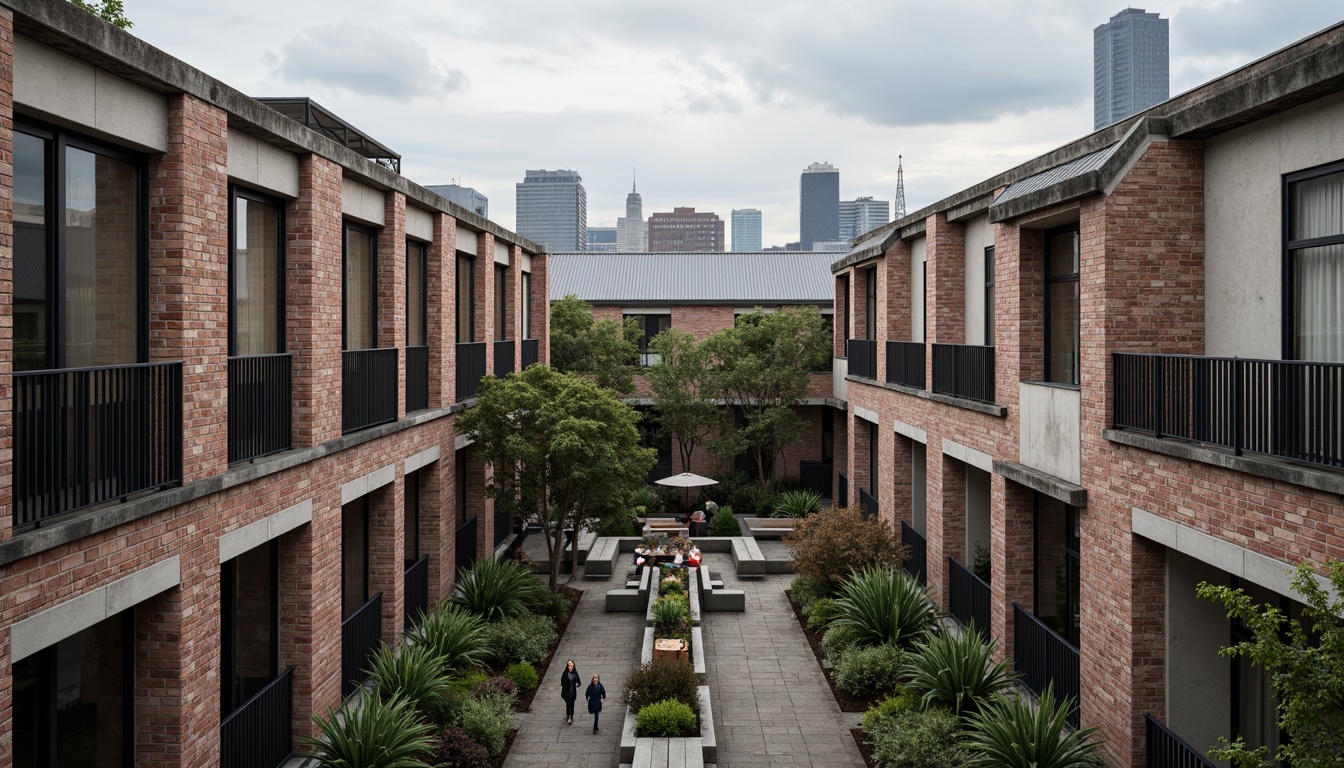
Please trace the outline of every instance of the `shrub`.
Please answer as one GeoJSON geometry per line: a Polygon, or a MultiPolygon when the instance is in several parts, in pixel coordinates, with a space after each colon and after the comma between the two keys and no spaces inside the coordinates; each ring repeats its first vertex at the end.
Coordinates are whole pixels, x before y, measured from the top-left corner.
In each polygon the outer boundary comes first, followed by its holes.
{"type": "Polygon", "coordinates": [[[530,691],[536,688],[539,683],[539,675],[537,670],[533,665],[525,663],[517,663],[509,666],[505,671],[505,677],[516,685],[517,689],[521,691],[530,691]]]}
{"type": "Polygon", "coordinates": [[[491,757],[497,756],[504,748],[508,733],[513,727],[512,709],[513,701],[509,696],[488,695],[483,697],[469,699],[463,703],[457,714],[456,724],[472,739],[484,747],[491,757]]]}
{"type": "Polygon", "coordinates": [[[991,583],[991,575],[992,569],[990,549],[977,543],[971,565],[971,570],[975,575],[986,583],[991,583]]]}
{"type": "Polygon", "coordinates": [[[653,614],[655,625],[659,627],[671,629],[676,627],[689,619],[689,606],[684,596],[672,595],[659,598],[653,604],[653,614]]]}
{"type": "Polygon", "coordinates": [[[907,660],[906,673],[910,678],[905,689],[920,697],[923,709],[937,702],[949,708],[959,716],[976,712],[981,705],[1009,686],[1015,677],[1008,670],[1008,659],[995,663],[993,659],[997,642],[985,643],[977,632],[942,632],[916,643],[907,660]]]}
{"type": "Polygon", "coordinates": [[[793,531],[783,539],[792,553],[794,573],[812,576],[824,584],[828,591],[832,590],[852,573],[872,566],[900,567],[908,557],[908,549],[900,543],[892,529],[877,519],[865,519],[859,509],[831,508],[798,520],[793,531]]]}
{"type": "Polygon", "coordinates": [[[400,695],[425,719],[433,720],[440,716],[451,682],[447,676],[444,661],[427,645],[407,645],[397,648],[383,644],[374,654],[368,671],[379,697],[387,700],[400,695]]]}
{"type": "Polygon", "coordinates": [[[834,666],[838,664],[848,650],[859,645],[860,637],[858,630],[847,626],[840,626],[833,623],[823,636],[821,643],[825,658],[834,666]]]}
{"type": "Polygon", "coordinates": [[[907,689],[903,689],[898,695],[886,698],[868,709],[864,714],[862,720],[862,731],[871,739],[885,721],[897,715],[918,709],[918,699],[907,689]]]}
{"type": "Polygon", "coordinates": [[[366,698],[361,706],[337,711],[329,710],[326,717],[313,716],[321,738],[304,741],[322,768],[346,768],[351,765],[369,768],[423,768],[422,758],[429,756],[434,728],[420,719],[415,709],[407,699],[396,696],[386,701],[375,696],[366,698]]]}
{"type": "Polygon", "coordinates": [[[520,687],[506,674],[505,676],[495,676],[475,685],[471,690],[472,697],[481,698],[492,696],[501,696],[516,700],[520,687]]]}
{"type": "Polygon", "coordinates": [[[485,683],[490,679],[488,675],[479,671],[472,671],[450,681],[450,686],[455,690],[463,692],[470,692],[475,690],[479,686],[485,683]]]}
{"type": "Polygon", "coordinates": [[[709,523],[709,535],[718,537],[741,536],[741,529],[731,506],[722,506],[709,523]]]}
{"type": "Polygon", "coordinates": [[[636,507],[629,511],[621,511],[604,516],[593,529],[595,534],[600,537],[626,537],[639,534],[640,528],[637,517],[644,513],[639,511],[643,507],[636,507]]]}
{"type": "Polygon", "coordinates": [[[640,737],[663,738],[695,736],[698,732],[696,713],[680,701],[669,699],[646,705],[636,711],[636,729],[640,737]]]}
{"type": "Polygon", "coordinates": [[[550,646],[556,636],[555,622],[547,616],[535,615],[512,616],[486,626],[484,633],[487,657],[496,663],[503,665],[521,662],[536,664],[545,660],[550,646]]]}
{"type": "MultiPolygon", "coordinates": [[[[746,473],[738,472],[718,479],[720,484],[715,488],[716,496],[736,510],[748,515],[754,515],[763,510],[769,511],[765,503],[767,495],[758,482],[751,479],[746,473]]],[[[721,507],[720,514],[728,507],[721,507]]]]}
{"type": "Polygon", "coordinates": [[[485,623],[478,617],[445,602],[421,620],[407,635],[411,644],[427,646],[443,659],[446,667],[451,670],[463,670],[479,666],[486,654],[485,623]]]}
{"type": "Polygon", "coordinates": [[[515,561],[487,558],[476,562],[472,567],[461,571],[458,575],[452,599],[472,613],[480,616],[487,621],[497,621],[507,616],[523,613],[543,599],[544,586],[531,572],[515,561]]]}
{"type": "Polygon", "coordinates": [[[552,618],[557,623],[563,622],[569,617],[571,608],[569,600],[561,594],[544,588],[536,599],[533,609],[536,613],[552,618]]]}
{"type": "Polygon", "coordinates": [[[874,761],[884,768],[961,768],[969,756],[959,742],[959,719],[952,713],[937,709],[922,711],[909,711],[898,713],[882,722],[872,737],[874,761]]]}
{"type": "Polygon", "coordinates": [[[1076,731],[1066,731],[1066,718],[1075,703],[1071,696],[1056,704],[1053,683],[1049,683],[1034,705],[1019,697],[998,696],[970,718],[966,741],[971,756],[967,765],[982,768],[1078,768],[1103,765],[1098,755],[1102,743],[1092,738],[1098,729],[1092,728],[1076,731]]]}
{"type": "Polygon", "coordinates": [[[917,637],[934,626],[937,618],[937,610],[924,587],[904,572],[889,568],[868,568],[843,582],[835,607],[838,614],[832,623],[857,629],[862,641],[869,644],[894,643],[907,646],[917,637]]]}
{"type": "Polygon", "coordinates": [[[834,669],[836,687],[852,696],[864,698],[892,691],[900,681],[905,662],[905,652],[897,646],[889,644],[851,648],[844,652],[834,669]]]}
{"type": "Polygon", "coordinates": [[[684,594],[685,588],[679,579],[674,576],[663,577],[660,583],[660,592],[664,595],[679,595],[684,594]]]}
{"type": "Polygon", "coordinates": [[[834,601],[828,598],[822,598],[813,602],[807,618],[808,629],[815,632],[824,630],[837,615],[837,611],[834,601]]]}
{"type": "Polygon", "coordinates": [[[795,576],[791,583],[791,599],[801,607],[804,616],[808,616],[811,605],[817,600],[828,597],[830,593],[825,584],[813,576],[800,574],[795,576]]]}
{"type": "Polygon", "coordinates": [[[442,731],[434,742],[432,755],[429,763],[440,768],[485,768],[489,765],[490,759],[488,752],[459,728],[450,725],[442,731]]]}
{"type": "Polygon", "coordinates": [[[792,490],[781,493],[775,497],[771,512],[773,517],[780,518],[802,518],[810,515],[818,510],[821,494],[815,491],[805,490],[792,490]]]}
{"type": "Polygon", "coordinates": [[[683,661],[659,661],[640,665],[631,672],[625,684],[625,700],[630,707],[637,712],[649,704],[669,699],[681,702],[695,712],[699,711],[698,681],[690,664],[683,661]]]}

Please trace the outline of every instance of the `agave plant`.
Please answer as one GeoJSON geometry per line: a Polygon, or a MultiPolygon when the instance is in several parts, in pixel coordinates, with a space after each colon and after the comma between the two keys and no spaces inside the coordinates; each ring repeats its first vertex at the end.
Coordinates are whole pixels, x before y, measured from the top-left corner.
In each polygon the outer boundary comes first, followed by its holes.
{"type": "Polygon", "coordinates": [[[778,518],[800,518],[805,517],[817,511],[821,497],[820,493],[809,490],[794,490],[781,493],[775,497],[772,510],[772,516],[778,518]]]}
{"type": "Polygon", "coordinates": [[[1018,697],[1009,698],[1001,694],[970,718],[965,742],[973,756],[968,765],[974,768],[1088,768],[1103,765],[1098,753],[1103,744],[1092,738],[1098,728],[1070,731],[1066,729],[1066,717],[1076,704],[1071,696],[1056,704],[1052,682],[1044,690],[1035,705],[1018,697]]]}
{"type": "Polygon", "coordinates": [[[937,610],[928,595],[927,590],[911,577],[897,569],[870,567],[853,575],[842,584],[839,597],[834,604],[836,616],[831,622],[831,626],[848,626],[857,631],[860,642],[866,644],[894,643],[908,647],[913,640],[934,626],[937,619],[937,610]]]}
{"type": "Polygon", "coordinates": [[[368,697],[358,707],[346,708],[338,712],[329,710],[326,718],[314,716],[314,720],[321,737],[305,741],[321,768],[424,768],[432,749],[433,726],[420,720],[415,709],[407,699],[398,696],[385,701],[378,697],[368,697]]]}
{"type": "Polygon", "coordinates": [[[383,644],[373,656],[368,671],[379,697],[388,700],[398,696],[406,699],[425,719],[433,719],[437,717],[452,686],[445,662],[428,644],[406,644],[398,648],[383,644]]]}
{"type": "Polygon", "coordinates": [[[487,651],[484,620],[449,603],[443,603],[406,634],[411,644],[426,646],[442,659],[447,670],[462,670],[479,666],[483,660],[487,651]]]}
{"type": "Polygon", "coordinates": [[[490,559],[479,560],[470,568],[459,573],[452,599],[472,613],[479,615],[487,621],[496,621],[510,615],[522,614],[541,602],[543,586],[532,573],[515,561],[490,559]]]}
{"type": "Polygon", "coordinates": [[[997,642],[984,643],[978,633],[968,631],[960,633],[946,632],[935,633],[914,644],[913,653],[908,656],[905,671],[909,679],[904,690],[920,698],[922,708],[926,709],[935,702],[943,704],[960,716],[977,712],[981,705],[1005,689],[1014,679],[1006,659],[997,663],[993,661],[997,642]]]}

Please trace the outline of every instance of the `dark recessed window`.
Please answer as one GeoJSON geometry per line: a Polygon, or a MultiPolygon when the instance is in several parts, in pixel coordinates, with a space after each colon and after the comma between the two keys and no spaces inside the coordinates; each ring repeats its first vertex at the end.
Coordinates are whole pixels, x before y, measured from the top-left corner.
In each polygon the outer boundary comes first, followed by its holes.
{"type": "Polygon", "coordinates": [[[377,328],[376,237],[373,230],[346,222],[344,230],[344,313],[344,349],[349,350],[373,349],[377,347],[377,328]]]}
{"type": "Polygon", "coordinates": [[[475,325],[474,258],[459,252],[456,261],[456,339],[457,343],[475,343],[475,325]]]}
{"type": "Polygon", "coordinates": [[[1080,607],[1079,579],[1080,575],[1080,524],[1077,509],[1055,499],[1035,493],[1035,571],[1035,615],[1054,631],[1076,647],[1079,643],[1080,607]]]}
{"type": "Polygon", "coordinates": [[[494,275],[495,279],[495,340],[505,340],[509,338],[507,324],[508,311],[507,300],[508,295],[507,274],[507,268],[500,266],[496,266],[494,275]]]}
{"type": "Polygon", "coordinates": [[[985,321],[984,332],[984,345],[993,346],[995,342],[994,337],[994,299],[995,277],[995,250],[994,245],[984,248],[984,269],[985,275],[984,308],[985,321]]]}
{"type": "Polygon", "coordinates": [[[1285,267],[1284,355],[1292,359],[1323,362],[1344,362],[1344,162],[1286,176],[1285,267]]]}
{"type": "Polygon", "coordinates": [[[649,354],[649,342],[660,333],[671,328],[671,314],[628,314],[623,316],[623,319],[634,319],[638,323],[640,332],[639,349],[640,354],[649,354]]]}
{"type": "Polygon", "coordinates": [[[279,623],[278,539],[250,550],[221,565],[221,609],[222,653],[221,718],[225,718],[274,680],[278,673],[279,623]]]}
{"type": "Polygon", "coordinates": [[[865,314],[865,340],[876,340],[877,310],[877,268],[873,267],[865,270],[865,291],[866,295],[865,314]]]}
{"type": "Polygon", "coordinates": [[[369,599],[369,514],[368,497],[366,496],[342,506],[342,537],[341,541],[342,557],[342,618],[347,619],[359,610],[369,599]]]}
{"type": "Polygon", "coordinates": [[[532,317],[531,278],[530,273],[523,272],[520,276],[521,283],[520,290],[522,327],[522,338],[527,339],[533,338],[532,317]]]}
{"type": "Polygon", "coordinates": [[[1046,287],[1045,304],[1045,364],[1046,382],[1078,385],[1080,381],[1080,287],[1079,283],[1080,251],[1079,226],[1075,224],[1063,228],[1048,230],[1045,235],[1046,287]]]}
{"type": "Polygon", "coordinates": [[[241,188],[232,188],[231,193],[230,272],[230,356],[278,354],[284,351],[284,206],[279,200],[241,188]]]}
{"type": "Polygon", "coordinates": [[[409,240],[406,245],[406,346],[427,346],[427,248],[425,244],[409,240]]]}

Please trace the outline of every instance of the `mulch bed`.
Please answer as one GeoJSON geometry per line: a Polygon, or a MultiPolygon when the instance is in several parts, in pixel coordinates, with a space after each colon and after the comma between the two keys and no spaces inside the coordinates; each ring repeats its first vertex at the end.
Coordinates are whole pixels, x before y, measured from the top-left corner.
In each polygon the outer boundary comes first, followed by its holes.
{"type": "MultiPolygon", "coordinates": [[[[558,587],[558,592],[566,598],[570,605],[569,616],[562,622],[558,622],[556,638],[549,650],[546,660],[538,667],[539,681],[537,688],[519,695],[516,707],[517,712],[530,711],[533,700],[545,682],[555,653],[577,609],[579,602],[583,595],[583,591],[561,583],[558,587]]],[[[507,755],[507,746],[504,754],[507,755]]]]}
{"type": "Polygon", "coordinates": [[[873,756],[873,750],[870,744],[867,743],[861,728],[851,728],[850,732],[865,762],[867,768],[878,768],[873,756]]]}
{"type": "MultiPolygon", "coordinates": [[[[491,760],[491,768],[501,768],[507,758],[519,729],[515,728],[510,730],[506,738],[506,742],[503,749],[499,755],[491,760]]],[[[874,768],[870,763],[869,768],[874,768]]]]}
{"type": "Polygon", "coordinates": [[[822,664],[824,657],[821,643],[822,633],[814,633],[809,630],[806,619],[801,612],[800,606],[792,600],[791,590],[786,590],[785,594],[799,624],[830,687],[834,697],[842,712],[864,712],[878,702],[879,698],[857,698],[846,693],[837,687],[833,678],[832,670],[826,669],[822,664]]]}

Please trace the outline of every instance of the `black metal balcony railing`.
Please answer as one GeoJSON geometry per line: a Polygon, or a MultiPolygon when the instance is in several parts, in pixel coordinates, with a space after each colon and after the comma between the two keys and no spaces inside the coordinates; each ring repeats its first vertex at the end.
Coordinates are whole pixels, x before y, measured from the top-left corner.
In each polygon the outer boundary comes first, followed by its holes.
{"type": "Polygon", "coordinates": [[[470,568],[476,562],[477,544],[477,519],[473,517],[457,528],[455,535],[455,567],[458,572],[466,568],[470,568]]]}
{"type": "Polygon", "coordinates": [[[495,511],[494,516],[493,546],[497,548],[505,541],[512,531],[513,520],[511,514],[507,512],[495,511]]]}
{"type": "Polygon", "coordinates": [[[429,556],[425,555],[407,565],[404,572],[404,629],[411,629],[421,616],[427,613],[429,600],[429,556]]]}
{"type": "Polygon", "coordinates": [[[342,381],[343,403],[343,432],[347,434],[397,420],[398,370],[398,350],[394,348],[349,350],[343,352],[343,376],[342,381]]]}
{"type": "Polygon", "coordinates": [[[1039,695],[1052,680],[1057,702],[1071,696],[1074,700],[1074,706],[1066,720],[1075,728],[1079,728],[1080,661],[1079,650],[1035,616],[1014,603],[1014,663],[1016,671],[1022,675],[1022,680],[1031,690],[1039,695]]]}
{"type": "Polygon", "coordinates": [[[838,493],[837,506],[844,508],[848,506],[848,482],[845,473],[838,473],[838,493]]]}
{"type": "Polygon", "coordinates": [[[1215,764],[1208,759],[1150,714],[1145,714],[1146,758],[1146,768],[1215,768],[1215,764]]]}
{"type": "Polygon", "coordinates": [[[529,366],[539,362],[539,339],[522,339],[521,360],[522,369],[526,369],[529,366]]]}
{"type": "Polygon", "coordinates": [[[291,407],[292,399],[291,370],[292,354],[283,354],[231,357],[227,361],[228,383],[228,458],[231,463],[243,461],[290,449],[291,445],[291,407]]]}
{"type": "Polygon", "coordinates": [[[382,592],[376,594],[350,616],[343,621],[341,626],[342,640],[342,696],[349,696],[366,680],[370,659],[381,643],[382,621],[381,604],[382,592]]]}
{"type": "Polygon", "coordinates": [[[876,498],[871,495],[866,488],[859,488],[859,494],[860,506],[862,513],[865,518],[878,518],[879,514],[879,504],[876,498]]]}
{"type": "Polygon", "coordinates": [[[429,405],[429,346],[411,346],[406,348],[406,412],[411,413],[428,409],[429,405]]]}
{"type": "Polygon", "coordinates": [[[950,344],[932,344],[932,392],[993,404],[995,393],[995,362],[993,346],[950,344]]]}
{"type": "Polygon", "coordinates": [[[1171,437],[1230,448],[1238,455],[1248,452],[1332,467],[1344,467],[1344,364],[1147,354],[1114,353],[1114,427],[1146,431],[1159,438],[1171,437]]]}
{"type": "Polygon", "coordinates": [[[173,362],[13,373],[14,526],[36,522],[73,510],[181,482],[182,476],[183,437],[182,424],[182,362],[173,362]]]}
{"type": "Polygon", "coordinates": [[[927,540],[925,536],[917,531],[907,522],[901,521],[901,541],[909,550],[910,556],[903,569],[918,580],[920,584],[926,584],[927,574],[927,540]]]}
{"type": "Polygon", "coordinates": [[[925,344],[920,342],[887,341],[886,382],[916,389],[925,389],[925,344]]]}
{"type": "Polygon", "coordinates": [[[876,360],[877,342],[873,340],[859,339],[847,339],[848,375],[871,379],[877,379],[877,370],[876,360]]]}
{"type": "Polygon", "coordinates": [[[456,401],[461,402],[476,396],[481,379],[486,375],[486,342],[476,342],[474,343],[460,343],[456,345],[456,401]]]}
{"type": "Polygon", "coordinates": [[[289,667],[222,721],[220,728],[220,768],[277,768],[293,756],[292,717],[293,667],[289,667]]]}
{"type": "Polygon", "coordinates": [[[799,476],[800,486],[820,494],[823,499],[832,499],[833,464],[828,462],[799,461],[799,476]]]}
{"type": "Polygon", "coordinates": [[[982,580],[955,558],[949,557],[949,582],[950,612],[964,627],[977,629],[986,639],[991,635],[991,589],[989,584],[982,580]]]}
{"type": "Polygon", "coordinates": [[[494,342],[494,368],[493,372],[496,377],[502,378],[515,371],[515,343],[511,340],[499,340],[494,342]]]}

